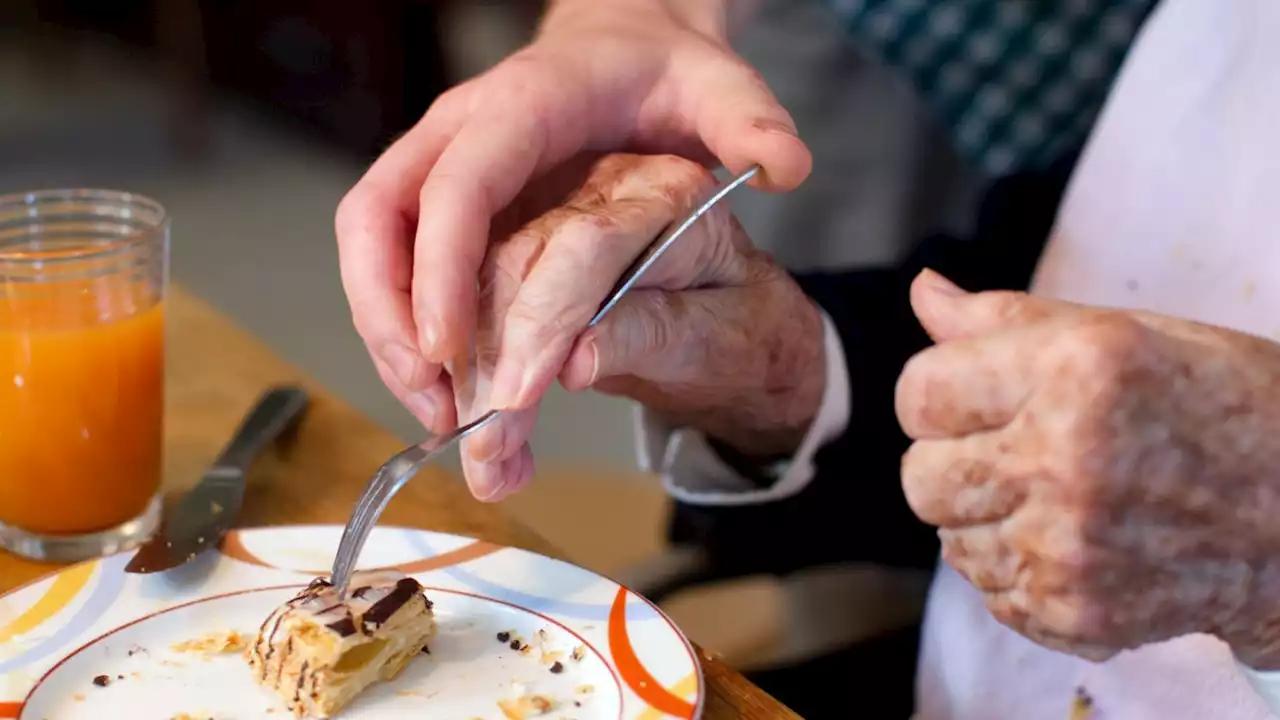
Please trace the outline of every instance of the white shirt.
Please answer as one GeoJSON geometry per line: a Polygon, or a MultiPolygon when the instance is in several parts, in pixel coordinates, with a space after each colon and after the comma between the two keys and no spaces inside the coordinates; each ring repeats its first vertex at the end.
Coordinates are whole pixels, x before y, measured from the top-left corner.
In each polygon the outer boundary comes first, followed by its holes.
{"type": "MultiPolygon", "coordinates": [[[[1280,0],[1163,0],[1137,39],[1073,176],[1032,288],[1035,293],[1088,304],[1143,309],[1230,327],[1280,340],[1280,56],[1280,0]]],[[[917,698],[919,720],[1021,720],[1066,717],[1078,687],[1093,699],[1099,718],[1128,718],[1257,720],[1280,717],[1280,673],[1258,673],[1235,663],[1225,644],[1208,636],[1190,636],[1124,653],[1101,665],[1041,648],[996,622],[987,612],[980,594],[945,564],[940,564],[925,613],[917,698]]],[[[800,491],[810,479],[815,450],[846,428],[850,411],[846,366],[837,334],[826,320],[827,384],[821,412],[796,458],[773,489],[750,492],[707,449],[695,433],[664,427],[641,413],[641,461],[662,474],[669,493],[687,502],[713,504],[766,502],[800,491]]]]}

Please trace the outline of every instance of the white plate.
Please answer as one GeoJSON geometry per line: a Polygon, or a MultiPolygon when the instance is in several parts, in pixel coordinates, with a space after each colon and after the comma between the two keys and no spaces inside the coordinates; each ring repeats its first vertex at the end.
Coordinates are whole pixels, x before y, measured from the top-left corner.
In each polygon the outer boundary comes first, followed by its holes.
{"type": "MultiPolygon", "coordinates": [[[[417,659],[395,681],[370,688],[341,717],[346,718],[504,718],[497,701],[534,693],[552,697],[558,705],[547,718],[639,720],[700,717],[704,693],[700,670],[690,643],[652,604],[609,580],[582,569],[538,555],[455,536],[398,528],[377,528],[362,555],[363,566],[398,567],[425,584],[441,627],[428,655],[417,659]],[[496,639],[507,630],[535,646],[524,655],[496,639]],[[569,658],[577,646],[586,652],[581,662],[569,658]],[[555,659],[564,667],[558,675],[548,669],[555,659]]],[[[135,577],[124,573],[125,555],[77,565],[0,598],[0,720],[167,719],[180,715],[221,720],[287,719],[281,700],[258,686],[239,653],[208,657],[172,650],[174,644],[232,630],[252,635],[269,612],[294,594],[329,563],[342,531],[337,526],[294,526],[239,531],[228,536],[221,549],[170,573],[135,577]],[[112,680],[105,688],[93,684],[99,674],[112,680]]]]}

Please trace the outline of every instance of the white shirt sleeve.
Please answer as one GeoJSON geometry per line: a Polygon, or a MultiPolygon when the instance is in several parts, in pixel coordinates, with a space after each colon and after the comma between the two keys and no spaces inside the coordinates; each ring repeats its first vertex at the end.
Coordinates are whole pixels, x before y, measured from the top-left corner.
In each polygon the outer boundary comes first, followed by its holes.
{"type": "Polygon", "coordinates": [[[850,395],[848,371],[839,334],[828,315],[822,311],[826,373],[823,397],[817,414],[797,453],[776,472],[778,479],[771,488],[759,489],[722,462],[700,433],[691,429],[672,427],[642,406],[637,407],[637,447],[642,470],[659,473],[666,491],[676,500],[695,505],[743,505],[768,503],[792,496],[805,488],[814,475],[813,461],[818,449],[847,429],[850,411],[850,395]]]}
{"type": "Polygon", "coordinates": [[[1280,671],[1257,671],[1237,661],[1238,666],[1250,684],[1267,705],[1273,714],[1280,715],[1280,671]]]}

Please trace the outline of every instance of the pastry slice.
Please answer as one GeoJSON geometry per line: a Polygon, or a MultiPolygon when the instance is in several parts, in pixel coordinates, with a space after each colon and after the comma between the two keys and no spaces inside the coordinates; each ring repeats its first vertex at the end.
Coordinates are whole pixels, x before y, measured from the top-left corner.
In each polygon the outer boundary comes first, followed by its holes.
{"type": "Polygon", "coordinates": [[[384,570],[354,573],[346,601],[342,601],[329,581],[317,578],[307,588],[272,613],[262,625],[253,644],[244,652],[258,682],[280,694],[292,712],[299,717],[330,718],[343,709],[364,689],[378,681],[394,679],[416,655],[424,652],[436,629],[431,602],[426,598],[421,584],[397,571],[384,570]]]}

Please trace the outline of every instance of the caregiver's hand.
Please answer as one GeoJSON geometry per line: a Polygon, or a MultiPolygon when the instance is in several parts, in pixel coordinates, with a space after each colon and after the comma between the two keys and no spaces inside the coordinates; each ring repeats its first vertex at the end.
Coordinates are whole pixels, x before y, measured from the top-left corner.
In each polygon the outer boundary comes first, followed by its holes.
{"type": "Polygon", "coordinates": [[[753,247],[723,202],[702,218],[668,250],[599,324],[587,331],[587,324],[618,279],[665,225],[681,216],[714,185],[714,178],[700,165],[672,156],[612,155],[597,162],[567,201],[491,247],[482,270],[476,372],[455,386],[460,417],[472,417],[490,406],[513,411],[464,441],[464,469],[473,492],[482,499],[499,500],[529,480],[533,466],[527,442],[540,398],[557,377],[568,390],[593,389],[634,399],[681,425],[693,426],[753,456],[795,451],[818,409],[826,376],[821,313],[782,268],[753,247]]]}
{"type": "Polygon", "coordinates": [[[1099,660],[1127,648],[1195,632],[1213,633],[1228,642],[1241,660],[1261,669],[1280,667],[1280,366],[1280,345],[1225,329],[1144,313],[1097,309],[1003,292],[968,294],[928,270],[912,285],[912,306],[937,345],[918,354],[906,366],[897,387],[897,414],[907,434],[916,440],[902,460],[903,483],[908,501],[922,520],[940,527],[944,558],[983,593],[994,617],[1043,645],[1099,660]]]}
{"type": "Polygon", "coordinates": [[[736,173],[758,162],[764,169],[756,186],[784,191],[798,185],[809,172],[811,159],[790,118],[755,71],[731,50],[725,38],[729,7],[744,0],[560,0],[552,4],[535,41],[483,75],[451,90],[434,103],[423,119],[380,158],[341,202],[336,218],[341,274],[356,326],[386,384],[426,427],[441,432],[453,423],[446,382],[438,382],[441,364],[464,350],[475,324],[476,282],[490,233],[490,221],[534,178],[587,149],[597,152],[633,148],[649,152],[673,152],[702,160],[718,159],[736,173]]]}

